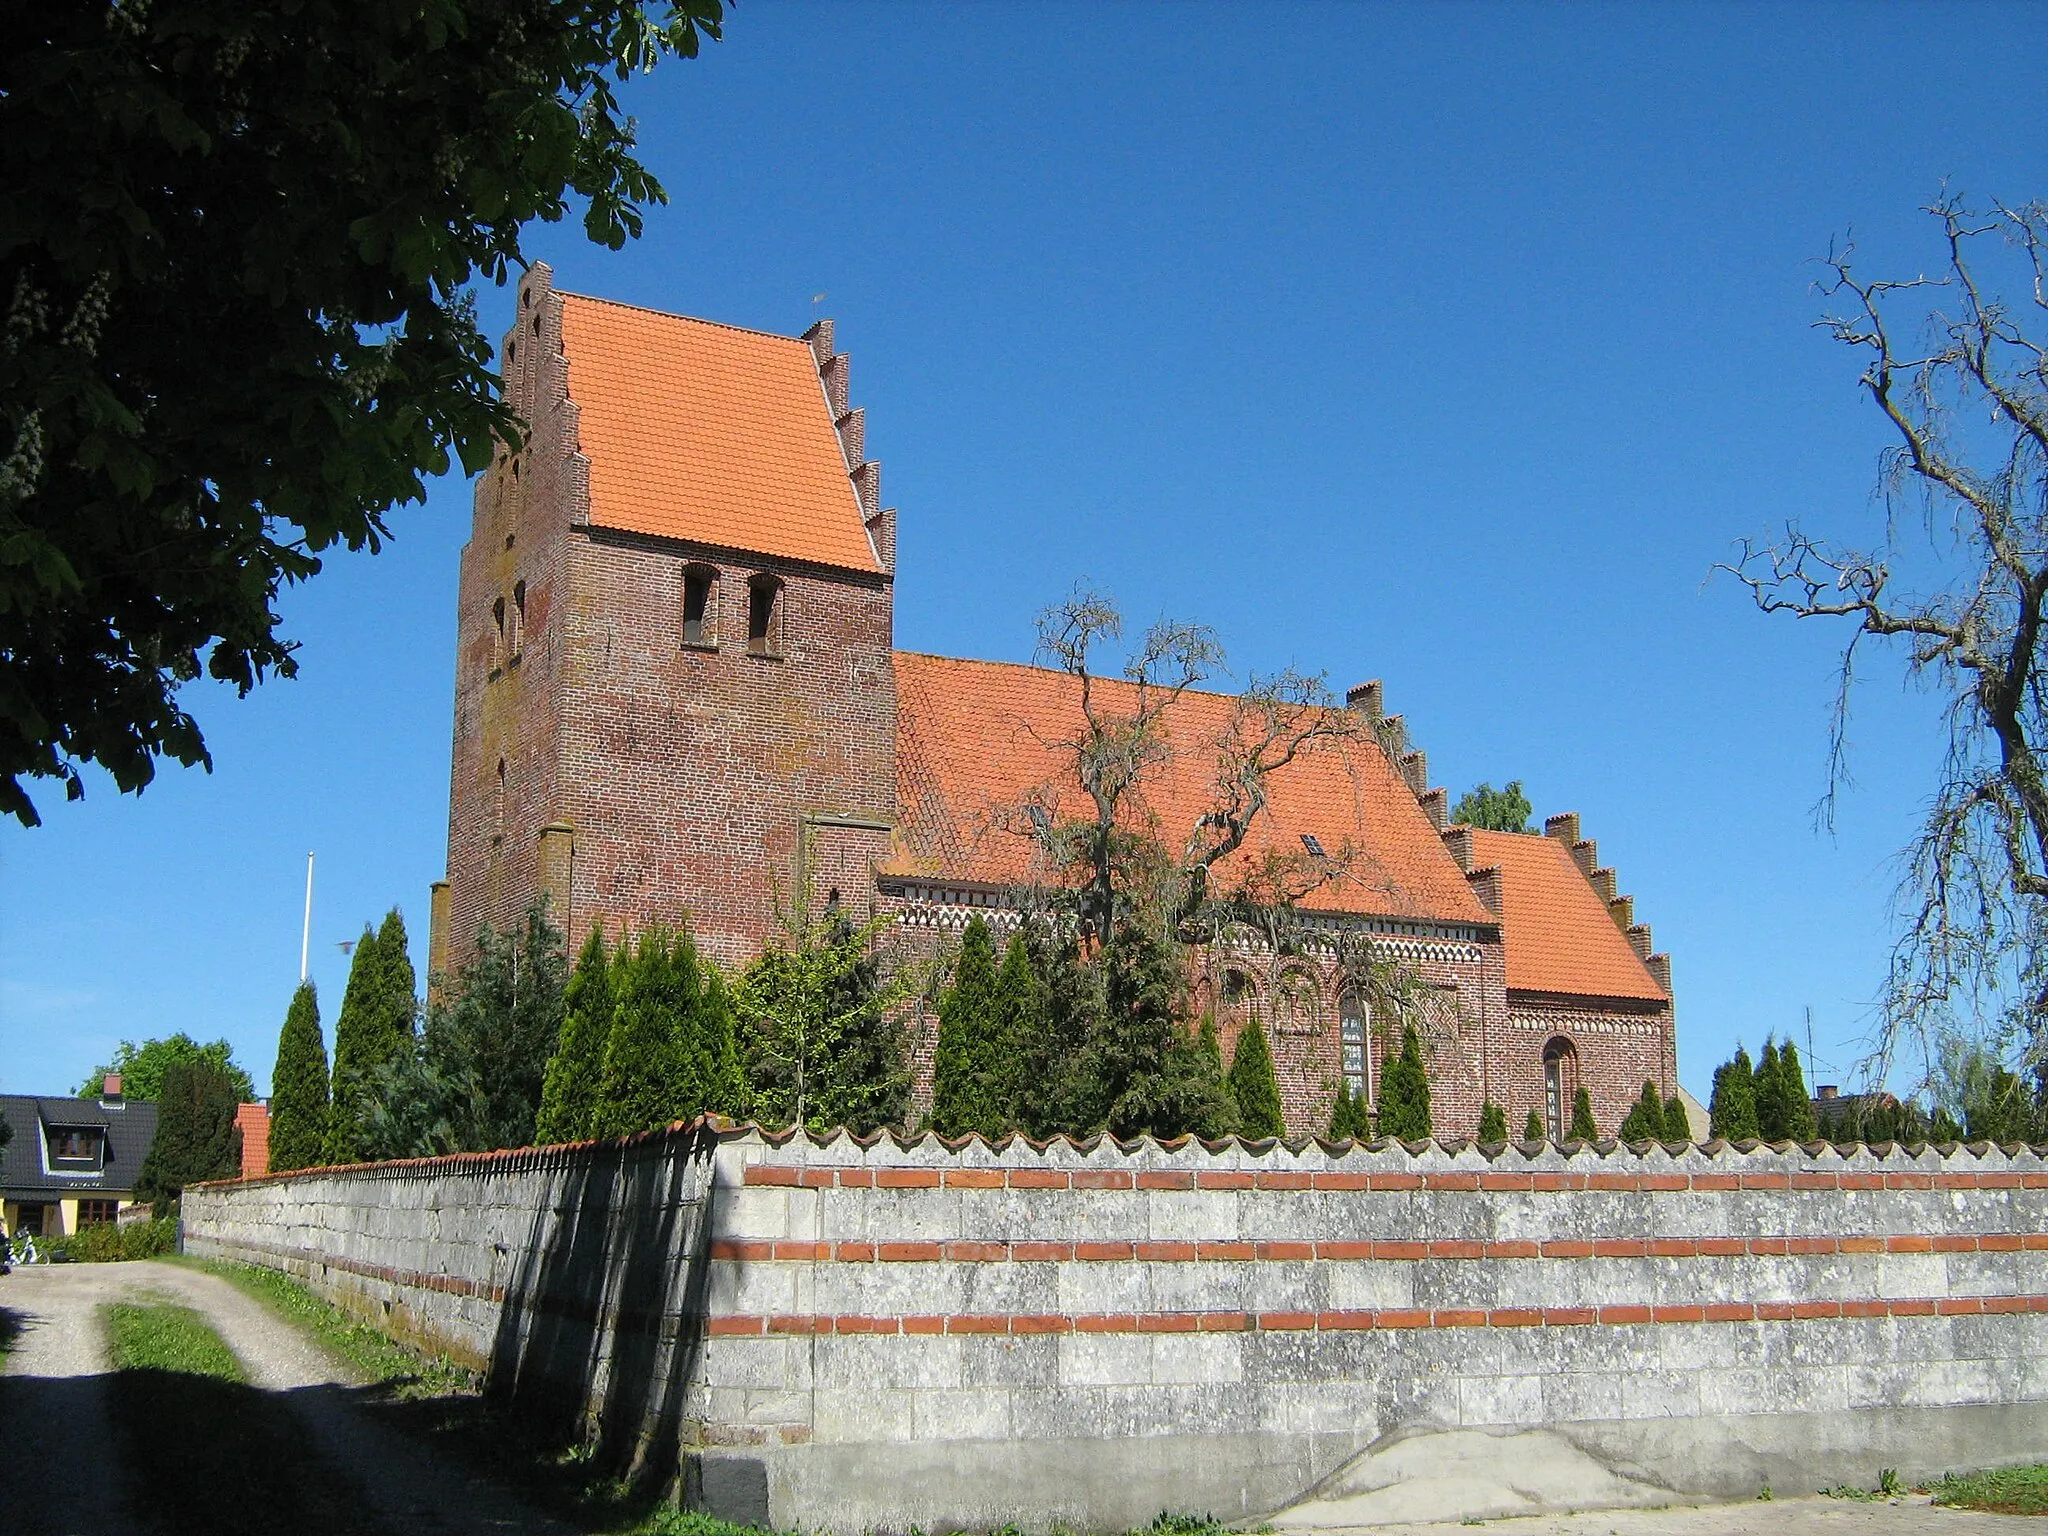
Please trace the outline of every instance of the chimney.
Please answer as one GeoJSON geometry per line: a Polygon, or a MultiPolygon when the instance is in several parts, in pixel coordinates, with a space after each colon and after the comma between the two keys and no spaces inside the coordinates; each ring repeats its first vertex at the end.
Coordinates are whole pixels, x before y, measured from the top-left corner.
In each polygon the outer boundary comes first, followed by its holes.
{"type": "Polygon", "coordinates": [[[1817,1092],[1817,1098],[1822,1101],[1835,1101],[1839,1095],[1837,1085],[1830,1084],[1818,1085],[1817,1092]]]}
{"type": "Polygon", "coordinates": [[[1382,682],[1376,678],[1349,688],[1346,694],[1346,707],[1363,713],[1372,718],[1378,718],[1383,712],[1382,682]]]}
{"type": "Polygon", "coordinates": [[[1474,856],[1473,828],[1461,824],[1445,829],[1442,833],[1444,843],[1461,870],[1469,873],[1473,868],[1474,856]]]}
{"type": "Polygon", "coordinates": [[[109,1073],[104,1076],[101,1097],[104,1102],[115,1103],[122,1101],[123,1087],[122,1075],[118,1073],[109,1073]]]}
{"type": "Polygon", "coordinates": [[[1579,813],[1567,812],[1547,817],[1544,824],[1544,835],[1564,842],[1568,847],[1577,844],[1581,837],[1579,813]]]}

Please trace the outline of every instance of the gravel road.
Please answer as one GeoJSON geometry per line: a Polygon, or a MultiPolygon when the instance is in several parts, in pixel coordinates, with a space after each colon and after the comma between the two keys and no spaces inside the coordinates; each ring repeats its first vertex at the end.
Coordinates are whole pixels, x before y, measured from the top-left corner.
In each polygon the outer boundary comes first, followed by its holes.
{"type": "Polygon", "coordinates": [[[188,1305],[203,1314],[240,1360],[251,1385],[277,1395],[279,1411],[300,1413],[329,1457],[361,1480],[371,1507],[391,1532],[422,1536],[501,1536],[505,1533],[569,1536],[571,1528],[519,1505],[507,1492],[429,1454],[335,1392],[305,1389],[360,1386],[355,1376],[297,1328],[218,1277],[173,1264],[149,1262],[20,1267],[0,1280],[0,1306],[17,1317],[21,1333],[0,1379],[0,1525],[13,1536],[111,1536],[135,1529],[121,1512],[106,1409],[107,1356],[97,1310],[109,1302],[157,1298],[188,1305]]]}

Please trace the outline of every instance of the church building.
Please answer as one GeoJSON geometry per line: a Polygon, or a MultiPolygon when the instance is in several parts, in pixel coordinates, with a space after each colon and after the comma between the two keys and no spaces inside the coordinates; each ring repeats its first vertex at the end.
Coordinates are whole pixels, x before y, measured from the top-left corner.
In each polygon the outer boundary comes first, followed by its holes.
{"type": "MultiPolygon", "coordinates": [[[[1080,685],[1066,671],[897,650],[891,621],[898,514],[886,508],[830,320],[788,338],[562,292],[538,263],[524,278],[502,354],[507,400],[530,428],[518,453],[501,451],[479,484],[461,572],[447,880],[434,888],[430,972],[447,975],[472,952],[479,927],[507,928],[542,894],[574,951],[588,933],[687,923],[703,951],[736,970],[774,939],[777,911],[809,889],[858,916],[891,915],[893,941],[943,955],[975,914],[1005,931],[1028,893],[1056,881],[1042,854],[1048,820],[1079,816],[1088,802],[1056,743],[1076,734],[1080,685]]],[[[1342,957],[1364,943],[1416,979],[1439,1135],[1470,1135],[1487,1098],[1503,1106],[1517,1135],[1532,1108],[1562,1135],[1581,1084],[1609,1135],[1646,1080],[1677,1094],[1670,967],[1573,814],[1549,817],[1540,836],[1447,825],[1448,801],[1371,681],[1345,700],[1371,728],[1334,736],[1271,775],[1269,801],[1218,880],[1282,858],[1323,872],[1289,912],[1293,943],[1249,921],[1219,935],[1199,963],[1190,1015],[1213,1009],[1225,1050],[1254,1011],[1268,1031],[1290,1132],[1321,1130],[1341,1082],[1374,1099],[1391,1033],[1347,983],[1342,957]]],[[[1196,752],[1164,755],[1132,803],[1175,839],[1202,813],[1210,765],[1196,752]]],[[[1189,690],[1166,717],[1174,741],[1199,741],[1228,724],[1229,697],[1189,690]]],[[[910,1033],[926,1096],[935,1021],[919,1016],[910,1033]]]]}

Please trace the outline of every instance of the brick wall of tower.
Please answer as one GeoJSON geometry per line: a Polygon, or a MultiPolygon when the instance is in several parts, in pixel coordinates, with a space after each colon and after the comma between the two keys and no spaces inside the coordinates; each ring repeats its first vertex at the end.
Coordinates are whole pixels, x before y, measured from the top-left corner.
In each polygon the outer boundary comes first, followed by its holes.
{"type": "Polygon", "coordinates": [[[473,955],[480,926],[503,929],[515,923],[543,886],[542,832],[562,819],[558,704],[570,550],[588,513],[587,466],[579,454],[575,407],[566,397],[566,364],[561,353],[561,306],[545,264],[536,264],[519,287],[517,316],[500,349],[506,400],[527,425],[527,437],[516,455],[501,448],[476,487],[471,537],[462,552],[458,581],[457,656],[445,917],[435,945],[449,971],[458,970],[473,955]]]}
{"type": "Polygon", "coordinates": [[[796,898],[807,864],[820,901],[839,888],[843,905],[864,915],[873,905],[873,866],[885,855],[895,796],[895,711],[890,580],[729,552],[600,532],[571,546],[574,600],[566,616],[561,743],[564,817],[575,829],[569,919],[577,939],[599,918],[609,932],[688,920],[702,947],[727,967],[746,963],[774,933],[777,907],[796,898]],[[749,579],[764,576],[781,581],[780,654],[751,655],[746,641],[749,579]],[[716,643],[685,645],[681,639],[685,566],[716,572],[709,614],[716,643]]]}

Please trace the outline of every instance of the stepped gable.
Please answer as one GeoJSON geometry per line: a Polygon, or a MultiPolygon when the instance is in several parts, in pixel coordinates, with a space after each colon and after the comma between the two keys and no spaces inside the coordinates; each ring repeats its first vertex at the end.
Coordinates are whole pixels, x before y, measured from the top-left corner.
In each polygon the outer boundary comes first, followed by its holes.
{"type": "MultiPolygon", "coordinates": [[[[887,569],[870,536],[862,473],[873,479],[876,465],[848,466],[848,442],[811,343],[562,292],[562,337],[569,396],[580,409],[580,450],[589,463],[590,522],[598,527],[866,572],[887,569]]],[[[843,382],[844,358],[834,359],[843,382]]]]}
{"type": "MultiPolygon", "coordinates": [[[[1652,973],[1623,919],[1632,914],[1614,911],[1629,900],[1602,895],[1594,874],[1612,879],[1611,871],[1583,870],[1572,843],[1557,836],[1456,827],[1450,833],[1469,837],[1472,872],[1496,871],[1506,962],[1506,985],[1510,990],[1581,996],[1665,1001],[1669,991],[1652,973]]],[[[1642,928],[1640,944],[1648,949],[1648,929],[1642,928]]]]}
{"type": "MultiPolygon", "coordinates": [[[[1017,664],[949,659],[900,651],[894,654],[898,707],[899,825],[884,876],[918,877],[1000,887],[1044,882],[1028,806],[1038,802],[1059,820],[1093,813],[1062,751],[1047,745],[1077,733],[1079,682],[1062,672],[1017,664]]],[[[1407,782],[1371,739],[1326,743],[1273,776],[1268,806],[1242,848],[1216,870],[1223,888],[1267,851],[1301,857],[1306,833],[1334,858],[1348,845],[1351,867],[1299,903],[1306,910],[1491,926],[1497,921],[1475,896],[1407,782]]],[[[1133,813],[1155,819],[1159,833],[1178,843],[1208,803],[1212,755],[1204,748],[1230,720],[1231,696],[1190,690],[1168,711],[1168,729],[1187,750],[1160,763],[1134,796],[1133,813]]],[[[1094,686],[1114,710],[1131,685],[1099,678],[1094,686]]]]}

